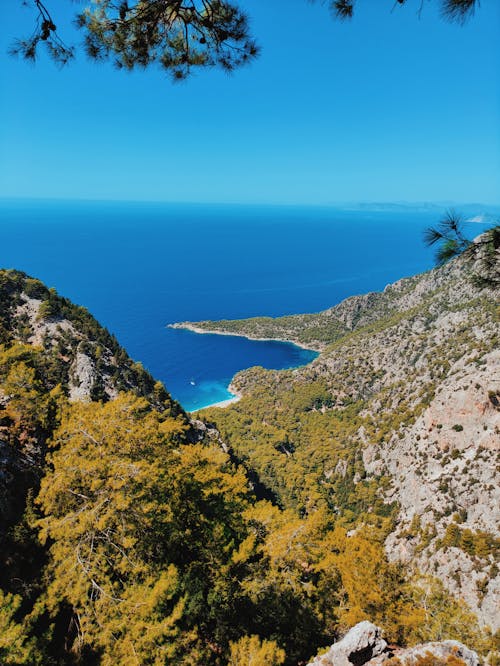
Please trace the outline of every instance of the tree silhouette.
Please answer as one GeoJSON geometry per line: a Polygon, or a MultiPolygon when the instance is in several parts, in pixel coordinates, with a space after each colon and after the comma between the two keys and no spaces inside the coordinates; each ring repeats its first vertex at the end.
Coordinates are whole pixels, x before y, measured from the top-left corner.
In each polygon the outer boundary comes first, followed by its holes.
{"type": "Polygon", "coordinates": [[[424,231],[424,243],[428,246],[439,245],[436,254],[436,264],[441,265],[461,254],[471,246],[471,241],[464,236],[463,229],[463,218],[453,210],[449,210],[436,227],[430,227],[424,231]]]}
{"type": "Polygon", "coordinates": [[[430,227],[424,231],[424,243],[428,246],[437,245],[436,261],[439,266],[456,257],[462,255],[474,265],[473,280],[477,286],[495,288],[500,287],[500,226],[496,225],[488,229],[477,238],[472,241],[465,236],[463,228],[464,224],[463,218],[453,210],[449,210],[436,227],[430,227]]]}
{"type": "MultiPolygon", "coordinates": [[[[112,60],[118,68],[148,67],[155,64],[169,72],[174,79],[185,79],[194,69],[217,67],[231,71],[251,61],[258,55],[259,49],[250,32],[248,16],[241,6],[246,0],[91,0],[87,0],[84,9],[76,15],[75,23],[83,31],[85,51],[94,60],[112,60]]],[[[35,14],[33,33],[29,37],[17,40],[11,50],[11,54],[20,55],[29,60],[35,60],[40,46],[44,45],[52,58],[61,65],[67,64],[75,55],[74,47],[66,44],[60,36],[52,13],[42,0],[19,0],[25,5],[31,6],[35,14]]],[[[462,22],[471,17],[481,0],[431,0],[440,6],[443,17],[448,20],[462,22]]],[[[353,17],[359,0],[330,0],[330,7],[335,18],[345,19],[353,17]]],[[[387,7],[407,5],[407,0],[387,0],[387,7]]],[[[425,0],[420,0],[418,15],[423,11],[425,0]]]]}
{"type": "MultiPolygon", "coordinates": [[[[440,5],[442,16],[448,20],[460,22],[465,22],[469,17],[473,15],[475,10],[480,4],[480,0],[441,0],[440,5]]],[[[331,5],[331,9],[336,17],[342,19],[352,19],[357,1],[358,0],[332,0],[331,5]]],[[[425,0],[421,0],[417,11],[418,15],[421,15],[425,5],[425,0]]],[[[394,0],[393,5],[398,5],[402,6],[408,4],[408,0],[394,0]]]]}

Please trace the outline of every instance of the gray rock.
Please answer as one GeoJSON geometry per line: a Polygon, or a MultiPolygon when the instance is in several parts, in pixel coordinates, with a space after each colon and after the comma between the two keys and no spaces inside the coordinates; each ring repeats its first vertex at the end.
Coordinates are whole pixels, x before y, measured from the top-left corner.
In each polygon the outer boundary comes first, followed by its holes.
{"type": "Polygon", "coordinates": [[[405,649],[397,649],[389,653],[387,652],[369,661],[365,666],[380,666],[386,661],[391,658],[396,658],[402,666],[417,666],[419,661],[423,658],[427,658],[431,655],[437,660],[444,662],[450,657],[454,657],[461,660],[468,666],[478,666],[480,662],[477,653],[469,649],[460,642],[451,640],[439,642],[432,642],[405,649]]]}
{"type": "Polygon", "coordinates": [[[78,350],[73,364],[71,369],[71,373],[73,380],[70,385],[70,399],[73,401],[89,401],[91,398],[91,392],[97,376],[95,365],[92,359],[87,355],[78,350]]]}
{"type": "Polygon", "coordinates": [[[363,621],[351,629],[342,640],[332,645],[326,653],[315,658],[308,666],[381,666],[390,659],[397,659],[401,666],[418,666],[419,661],[424,658],[428,659],[431,654],[439,662],[444,662],[450,657],[454,657],[463,661],[466,666],[479,666],[480,662],[478,655],[458,641],[449,640],[422,644],[411,648],[390,648],[382,637],[382,629],[367,621],[363,621]]]}
{"type": "Polygon", "coordinates": [[[361,666],[384,652],[387,647],[387,643],[381,636],[382,632],[380,628],[373,624],[367,621],[359,623],[349,631],[343,639],[331,646],[327,653],[318,657],[307,666],[329,666],[334,664],[336,666],[361,666]]]}

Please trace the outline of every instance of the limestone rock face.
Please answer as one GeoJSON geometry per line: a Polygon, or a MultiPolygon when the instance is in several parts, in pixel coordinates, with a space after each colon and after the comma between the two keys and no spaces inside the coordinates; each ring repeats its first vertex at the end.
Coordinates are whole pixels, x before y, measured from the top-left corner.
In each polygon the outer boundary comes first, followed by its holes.
{"type": "Polygon", "coordinates": [[[377,666],[391,659],[391,664],[397,663],[396,658],[401,665],[408,666],[416,666],[424,660],[428,663],[429,656],[433,658],[433,664],[446,663],[451,657],[462,662],[468,666],[478,666],[480,662],[477,653],[469,649],[461,643],[457,641],[447,640],[448,641],[426,643],[412,648],[404,649],[396,649],[389,654],[387,653],[368,662],[369,666],[377,666]]]}
{"type": "MultiPolygon", "coordinates": [[[[422,525],[435,530],[436,538],[443,537],[456,512],[462,511],[461,528],[497,535],[500,522],[500,490],[497,465],[500,443],[500,412],[490,398],[500,390],[500,353],[496,350],[483,356],[480,370],[464,357],[451,366],[449,376],[441,382],[429,406],[414,423],[397,434],[381,447],[384,470],[393,480],[393,496],[400,505],[399,528],[387,538],[386,548],[389,558],[418,566],[422,572],[439,577],[453,594],[464,599],[471,609],[495,631],[499,625],[500,578],[492,577],[483,593],[478,595],[478,586],[488,574],[493,562],[492,556],[479,559],[453,547],[436,550],[431,543],[426,549],[421,547],[422,539],[417,535],[408,535],[407,531],[414,517],[418,515],[422,525]]],[[[369,473],[377,473],[380,461],[372,462],[366,454],[363,461],[369,473]]]]}
{"type": "Polygon", "coordinates": [[[96,372],[95,365],[90,357],[78,351],[71,369],[71,373],[74,378],[70,385],[70,399],[74,401],[85,401],[90,400],[91,391],[95,382],[96,372]]]}
{"type": "Polygon", "coordinates": [[[382,654],[387,649],[387,643],[382,637],[382,632],[380,628],[368,621],[363,621],[351,629],[342,640],[332,645],[326,654],[316,658],[309,666],[329,666],[335,664],[335,666],[361,666],[369,661],[373,658],[382,654]]]}
{"type": "Polygon", "coordinates": [[[432,663],[436,665],[448,663],[451,657],[455,666],[461,664],[468,666],[478,666],[480,662],[478,655],[459,642],[450,640],[423,644],[410,648],[398,648],[390,647],[382,637],[382,629],[367,621],[363,621],[351,629],[343,639],[332,645],[326,653],[315,658],[308,666],[381,666],[385,664],[389,666],[417,666],[424,663],[432,663]]]}

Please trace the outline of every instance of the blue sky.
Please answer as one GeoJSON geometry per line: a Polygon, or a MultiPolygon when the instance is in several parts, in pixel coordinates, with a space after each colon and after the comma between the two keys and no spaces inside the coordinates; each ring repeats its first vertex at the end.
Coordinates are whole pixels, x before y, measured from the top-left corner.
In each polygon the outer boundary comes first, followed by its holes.
{"type": "MultiPolygon", "coordinates": [[[[309,4],[306,0],[240,0],[248,9],[263,53],[256,62],[230,76],[218,71],[197,73],[184,84],[172,84],[162,71],[117,72],[111,65],[90,63],[82,53],[75,63],[61,70],[43,56],[34,67],[5,55],[0,60],[0,196],[165,201],[320,204],[354,201],[436,201],[500,203],[500,50],[498,46],[500,3],[496,0],[483,0],[479,13],[464,27],[444,23],[428,1],[420,21],[415,14],[418,2],[409,2],[407,9],[391,11],[392,0],[363,0],[353,22],[333,22],[324,3],[309,4]]],[[[20,0],[10,0],[0,40],[4,55],[13,38],[30,32],[30,11],[20,8],[20,0]]],[[[62,13],[56,20],[70,42],[73,29],[62,27],[78,7],[73,3],[53,0],[47,5],[62,13]]]]}

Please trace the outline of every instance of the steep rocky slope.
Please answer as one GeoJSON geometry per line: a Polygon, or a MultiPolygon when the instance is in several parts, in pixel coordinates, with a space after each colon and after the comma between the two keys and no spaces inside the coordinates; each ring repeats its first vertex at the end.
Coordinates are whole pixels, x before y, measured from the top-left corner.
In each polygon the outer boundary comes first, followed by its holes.
{"type": "Polygon", "coordinates": [[[449,590],[466,601],[484,623],[497,628],[500,622],[498,562],[500,489],[498,482],[500,439],[500,369],[498,292],[476,286],[470,278],[475,269],[462,257],[445,266],[389,286],[381,293],[354,297],[322,313],[282,319],[195,323],[201,329],[257,336],[284,338],[324,350],[311,365],[292,371],[278,372],[253,369],[237,374],[232,385],[245,398],[227,410],[209,410],[206,414],[249,467],[254,468],[285,505],[292,503],[301,510],[325,501],[337,514],[349,517],[354,511],[362,523],[373,515],[392,515],[385,543],[389,558],[403,560],[407,566],[441,578],[449,590]],[[317,497],[309,491],[314,483],[317,497]]]}
{"type": "Polygon", "coordinates": [[[17,342],[41,349],[52,362],[50,374],[54,383],[60,383],[72,400],[108,399],[116,396],[119,391],[131,390],[140,395],[153,395],[156,382],[138,363],[134,363],[112,335],[97,322],[85,308],[73,304],[67,299],[58,295],[53,289],[49,289],[41,282],[21,272],[12,270],[0,270],[0,343],[11,345],[17,342]]]}

